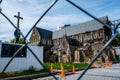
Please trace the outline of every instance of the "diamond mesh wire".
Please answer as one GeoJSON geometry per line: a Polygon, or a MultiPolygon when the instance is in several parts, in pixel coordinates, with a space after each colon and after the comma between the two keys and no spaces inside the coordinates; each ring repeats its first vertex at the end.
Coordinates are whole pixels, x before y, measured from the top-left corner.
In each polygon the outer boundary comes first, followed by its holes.
{"type": "MultiPolygon", "coordinates": [[[[11,24],[20,34],[24,39],[25,40],[25,44],[18,49],[6,65],[2,71],[2,73],[5,72],[5,71],[10,64],[13,60],[15,57],[19,52],[20,50],[21,52],[22,48],[26,47],[33,55],[42,67],[47,71],[48,71],[51,76],[53,76],[54,79],[57,80],[56,76],[50,72],[48,68],[41,62],[34,52],[34,51],[31,50],[28,45],[28,41],[26,39],[35,26],[40,22],[49,11],[59,0],[54,0],[52,3],[47,9],[36,22],[33,26],[32,28],[31,26],[31,28],[28,32],[26,36],[24,36],[22,32],[19,30],[17,28],[9,18],[3,13],[2,12],[0,9],[0,14],[6,18],[11,24]]],[[[98,53],[98,55],[96,55],[90,64],[86,67],[82,73],[82,75],[81,73],[77,80],[80,80],[91,66],[94,61],[100,56],[105,49],[107,47],[111,44],[113,40],[117,37],[118,33],[117,31],[116,31],[115,35],[108,41],[98,53]]],[[[107,24],[106,24],[91,14],[82,8],[71,1],[70,0],[66,0],[69,4],[73,5],[73,6],[89,16],[105,26],[111,29],[112,31],[113,29],[107,24]]],[[[115,30],[117,30],[118,26],[120,25],[120,23],[117,25],[115,30]]],[[[3,0],[0,0],[0,5],[2,1],[3,0]]]]}

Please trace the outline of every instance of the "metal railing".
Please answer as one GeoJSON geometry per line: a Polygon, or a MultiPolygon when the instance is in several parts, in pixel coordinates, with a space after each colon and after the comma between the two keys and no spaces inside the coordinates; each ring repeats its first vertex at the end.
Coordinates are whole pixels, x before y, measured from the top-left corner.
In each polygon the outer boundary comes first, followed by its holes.
{"type": "MultiPolygon", "coordinates": [[[[31,28],[28,32],[26,36],[23,35],[23,34],[14,24],[3,12],[2,14],[2,10],[0,7],[0,14],[6,18],[11,24],[20,34],[24,39],[25,40],[25,44],[16,51],[15,53],[6,65],[2,71],[3,74],[7,68],[13,60],[15,57],[19,52],[20,51],[25,47],[29,50],[39,63],[46,71],[48,71],[51,76],[53,76],[54,79],[57,80],[56,76],[52,73],[51,73],[47,67],[41,62],[34,52],[30,49],[28,45],[28,41],[26,39],[35,26],[40,22],[49,11],[59,0],[54,0],[50,6],[48,8],[41,16],[31,28]]],[[[77,80],[80,80],[91,66],[102,53],[112,42],[118,35],[119,34],[117,30],[120,24],[119,22],[115,27],[116,28],[113,28],[107,24],[106,24],[91,14],[79,6],[74,3],[70,0],[66,0],[66,1],[81,11],[97,21],[107,27],[111,29],[112,31],[113,29],[115,33],[111,39],[105,44],[101,50],[99,50],[98,54],[95,56],[91,62],[84,70],[80,75],[77,80]]],[[[0,0],[0,5],[2,2],[2,0],[0,0]]]]}

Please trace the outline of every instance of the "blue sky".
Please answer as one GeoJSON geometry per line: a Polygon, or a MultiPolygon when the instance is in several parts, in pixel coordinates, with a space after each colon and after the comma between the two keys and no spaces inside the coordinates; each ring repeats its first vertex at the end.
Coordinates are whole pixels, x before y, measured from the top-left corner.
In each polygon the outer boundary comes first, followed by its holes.
{"type": "MultiPolygon", "coordinates": [[[[54,0],[3,0],[2,4],[0,6],[2,8],[2,12],[10,18],[15,25],[16,25],[16,18],[14,18],[14,15],[17,15],[18,10],[20,13],[21,11],[21,16],[23,17],[23,21],[22,19],[20,23],[20,28],[24,35],[25,35],[38,19],[44,12],[54,0]]],[[[72,25],[77,24],[91,20],[93,18],[91,18],[73,6],[69,4],[66,0],[59,0],[56,4],[42,20],[36,25],[39,27],[53,31],[57,30],[59,27],[64,25],[65,24],[70,24],[72,25]]],[[[70,0],[72,1],[86,10],[95,16],[99,18],[99,17],[108,16],[109,20],[113,20],[120,19],[120,0],[70,0]]],[[[10,39],[14,38],[14,34],[13,36],[14,30],[15,30],[7,20],[0,14],[0,28],[1,26],[0,33],[0,40],[5,41],[10,41],[10,39]]]]}

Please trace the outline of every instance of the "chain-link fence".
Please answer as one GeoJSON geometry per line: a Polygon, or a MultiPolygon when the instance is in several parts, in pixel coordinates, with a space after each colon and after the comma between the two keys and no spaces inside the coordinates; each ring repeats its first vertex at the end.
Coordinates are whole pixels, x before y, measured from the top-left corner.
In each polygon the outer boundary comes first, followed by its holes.
{"type": "MultiPolygon", "coordinates": [[[[28,43],[27,38],[30,33],[33,29],[44,17],[49,11],[59,0],[54,0],[50,6],[48,8],[41,16],[31,28],[28,32],[27,35],[24,36],[22,32],[18,29],[10,19],[3,13],[1,7],[0,10],[0,14],[6,18],[10,23],[20,34],[24,39],[25,40],[25,44],[22,45],[15,53],[11,58],[2,71],[3,74],[8,67],[15,57],[19,52],[20,51],[25,47],[29,50],[39,63],[45,70],[49,72],[50,75],[54,77],[55,80],[57,80],[56,76],[52,73],[51,73],[47,67],[39,60],[38,56],[35,56],[37,55],[33,52],[35,51],[32,51],[28,45],[28,43]]],[[[118,35],[119,34],[117,30],[120,24],[119,22],[115,27],[116,28],[113,28],[107,24],[106,24],[91,14],[79,6],[75,4],[75,3],[70,0],[67,0],[65,1],[72,5],[76,8],[78,9],[89,16],[105,26],[109,28],[114,31],[114,34],[112,38],[105,44],[101,50],[99,50],[98,54],[94,57],[90,64],[88,65],[80,75],[77,80],[80,80],[91,66],[102,53],[112,42],[118,35]]],[[[2,2],[2,0],[0,0],[0,5],[2,2]]]]}

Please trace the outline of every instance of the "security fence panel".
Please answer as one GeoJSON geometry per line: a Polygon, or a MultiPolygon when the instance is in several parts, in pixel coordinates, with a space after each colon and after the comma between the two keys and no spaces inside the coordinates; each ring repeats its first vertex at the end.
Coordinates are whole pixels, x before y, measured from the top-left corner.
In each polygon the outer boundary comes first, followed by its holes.
{"type": "MultiPolygon", "coordinates": [[[[28,44],[27,37],[28,37],[30,33],[33,29],[44,17],[51,9],[59,0],[54,0],[47,9],[40,17],[31,28],[25,36],[23,34],[21,31],[21,30],[18,29],[18,27],[16,27],[14,23],[2,12],[2,8],[0,8],[0,13],[3,17],[9,21],[9,22],[16,30],[24,39],[25,40],[25,44],[21,45],[23,46],[18,46],[12,47],[14,46],[8,46],[6,47],[7,44],[3,44],[2,49],[3,50],[7,52],[3,55],[3,54],[2,52],[1,57],[9,57],[10,59],[4,68],[3,67],[2,73],[4,73],[8,67],[12,62],[15,58],[16,57],[21,57],[19,56],[26,57],[26,54],[23,53],[23,54],[20,53],[24,51],[25,53],[26,51],[26,49],[30,51],[31,53],[42,67],[47,71],[48,71],[51,76],[54,76],[52,77],[56,80],[58,79],[54,74],[49,71],[49,70],[38,57],[38,55],[36,55],[34,51],[29,47],[31,46],[28,46],[28,44]],[[14,47],[15,49],[14,54],[9,54],[10,50],[11,52],[14,47]],[[5,50],[9,48],[9,51],[5,50]]],[[[115,27],[115,29],[114,29],[110,26],[107,24],[106,24],[102,21],[97,18],[82,8],[74,3],[74,2],[71,1],[73,0],[67,0],[65,1],[72,5],[76,8],[84,13],[97,21],[107,27],[111,29],[112,30],[114,30],[115,34],[113,36],[103,47],[93,59],[83,71],[80,75],[77,80],[80,80],[91,66],[102,53],[112,42],[118,35],[119,34],[117,30],[119,27],[120,23],[118,23],[115,27]]],[[[2,4],[2,0],[0,0],[0,4],[2,4]]]]}

